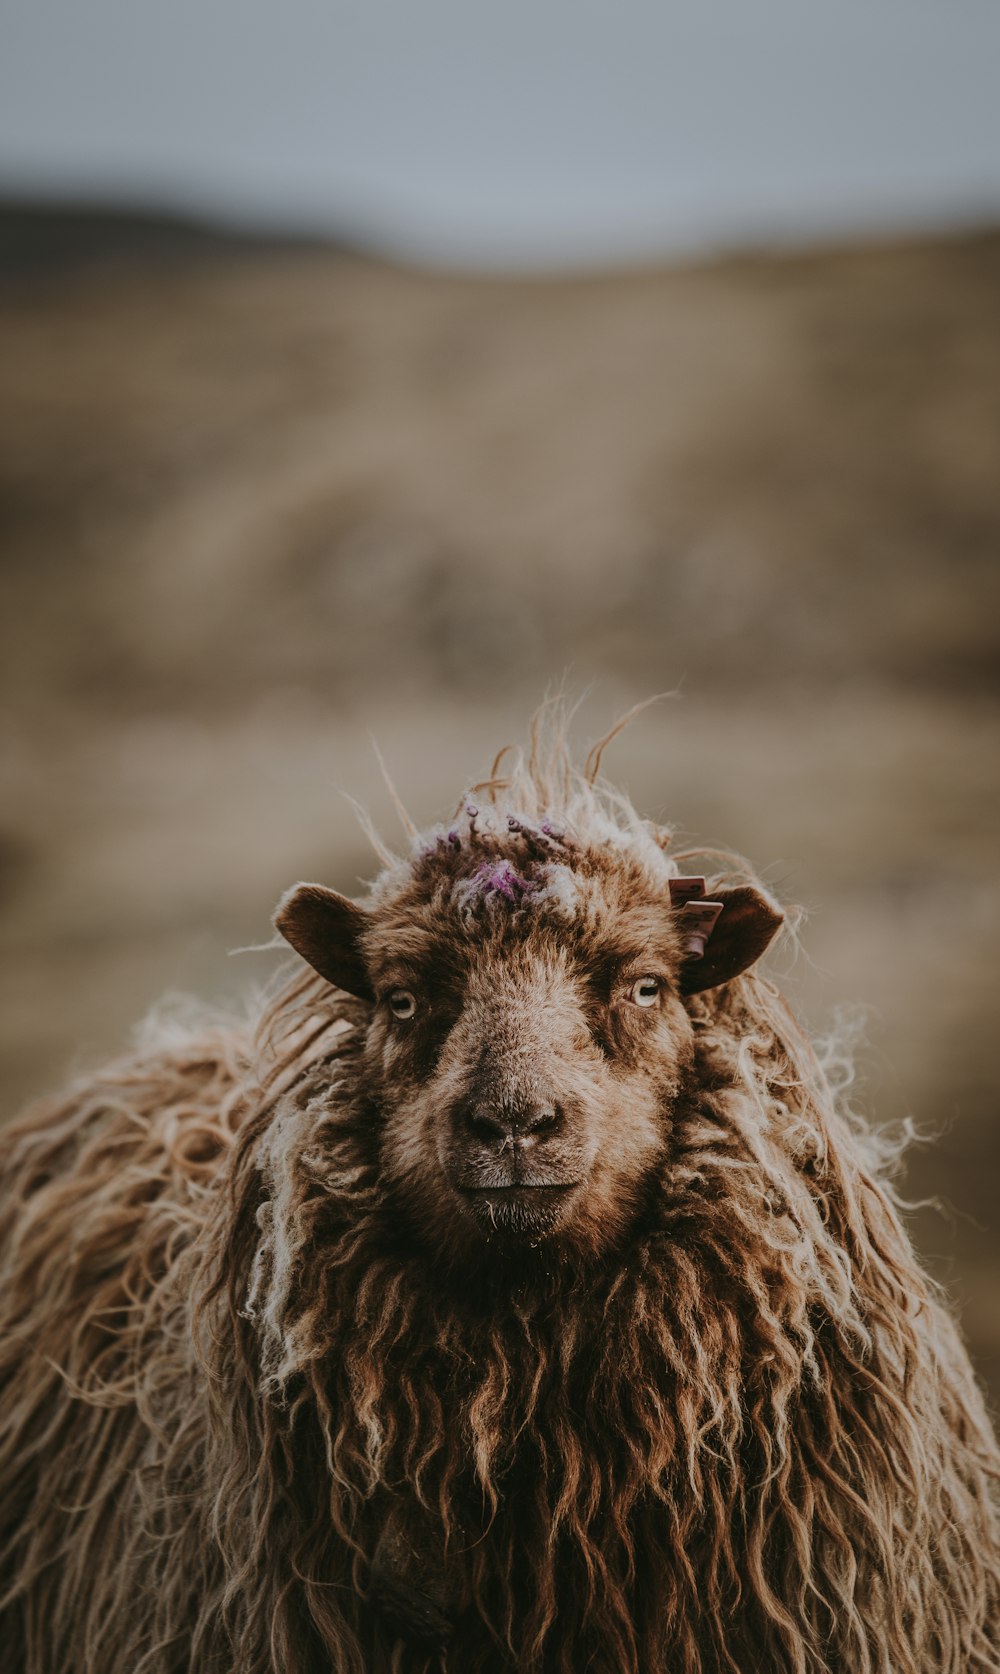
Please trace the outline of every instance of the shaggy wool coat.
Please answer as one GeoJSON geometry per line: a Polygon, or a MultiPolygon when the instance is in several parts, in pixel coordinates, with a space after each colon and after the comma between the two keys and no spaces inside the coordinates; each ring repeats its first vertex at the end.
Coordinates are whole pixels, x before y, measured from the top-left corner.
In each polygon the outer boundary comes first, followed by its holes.
{"type": "Polygon", "coordinates": [[[887,1181],[888,1149],[838,1102],[833,1076],[754,963],[778,920],[751,879],[730,869],[699,891],[667,851],[667,835],[569,766],[559,745],[481,786],[453,823],[390,858],[364,905],[315,887],[286,897],[278,923],[309,961],[250,1025],[174,1019],[126,1060],[28,1113],[3,1139],[4,1219],[0,1261],[0,1666],[4,1674],[583,1674],[983,1674],[1000,1669],[994,1443],[960,1337],[914,1256],[887,1181]],[[690,899],[721,902],[718,924],[699,950],[683,908],[690,899]]]}

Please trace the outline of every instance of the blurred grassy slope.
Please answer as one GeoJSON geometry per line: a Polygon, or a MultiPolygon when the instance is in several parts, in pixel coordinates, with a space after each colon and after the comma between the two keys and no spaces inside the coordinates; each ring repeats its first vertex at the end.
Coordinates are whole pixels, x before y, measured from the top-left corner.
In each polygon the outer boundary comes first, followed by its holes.
{"type": "Polygon", "coordinates": [[[270,904],[295,876],[318,875],[349,889],[374,869],[339,787],[359,793],[387,828],[391,821],[366,734],[373,729],[416,817],[435,818],[524,721],[553,676],[593,689],[579,724],[591,736],[638,696],[680,686],[681,698],[637,722],[606,761],[648,813],[747,852],[779,893],[812,909],[799,958],[776,966],[797,1004],[819,1022],[839,1003],[869,1008],[860,1100],[888,1119],[911,1112],[941,1140],[911,1162],[910,1189],[941,1193],[951,1210],[915,1219],[922,1243],[958,1296],[978,1361],[1000,1390],[995,1037],[1000,932],[997,657],[1000,581],[1000,234],[955,241],[726,262],[598,279],[503,282],[406,273],[350,255],[215,241],[89,242],[79,262],[72,237],[0,266],[0,667],[7,697],[2,725],[0,1064],[6,1108],[123,1042],[128,1026],[166,987],[237,995],[274,964],[266,955],[227,961],[227,948],[267,936],[270,904]]]}

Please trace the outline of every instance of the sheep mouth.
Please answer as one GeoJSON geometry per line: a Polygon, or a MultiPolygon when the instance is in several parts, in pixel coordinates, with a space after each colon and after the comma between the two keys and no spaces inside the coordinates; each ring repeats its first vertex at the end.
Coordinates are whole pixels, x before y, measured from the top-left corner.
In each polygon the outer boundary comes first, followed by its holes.
{"type": "Polygon", "coordinates": [[[515,1236],[538,1237],[553,1229],[563,1218],[567,1203],[580,1186],[579,1181],[530,1183],[515,1181],[501,1185],[461,1186],[460,1191],[481,1229],[488,1236],[499,1234],[515,1236]]]}
{"type": "Polygon", "coordinates": [[[498,1184],[493,1183],[470,1185],[464,1185],[459,1188],[463,1194],[470,1196],[490,1195],[500,1197],[511,1194],[521,1194],[527,1197],[536,1193],[561,1193],[574,1190],[580,1182],[576,1181],[542,1182],[520,1181],[516,1180],[498,1184]]]}

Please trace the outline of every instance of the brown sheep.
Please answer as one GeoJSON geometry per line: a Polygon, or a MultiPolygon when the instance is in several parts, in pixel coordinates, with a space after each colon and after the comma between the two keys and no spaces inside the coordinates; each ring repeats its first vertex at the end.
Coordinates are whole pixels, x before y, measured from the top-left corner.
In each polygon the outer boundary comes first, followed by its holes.
{"type": "Polygon", "coordinates": [[[999,1460],[963,1345],[915,1259],[885,1182],[886,1148],[837,1105],[819,1060],[756,965],[781,919],[761,888],[732,869],[705,889],[665,853],[667,836],[569,762],[561,737],[465,798],[458,818],[386,864],[363,906],[309,884],[285,896],[275,922],[308,963],[251,1027],[195,1023],[27,1115],[3,1139],[7,1216],[0,1258],[0,1666],[5,1674],[472,1674],[976,1674],[998,1670],[998,1543],[990,1492],[999,1460]]]}

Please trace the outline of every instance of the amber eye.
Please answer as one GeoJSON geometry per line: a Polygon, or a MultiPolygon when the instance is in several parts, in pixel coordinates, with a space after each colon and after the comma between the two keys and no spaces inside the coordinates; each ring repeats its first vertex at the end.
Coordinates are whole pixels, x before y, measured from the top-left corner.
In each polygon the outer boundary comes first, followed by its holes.
{"type": "Polygon", "coordinates": [[[632,986],[630,992],[630,999],[638,1006],[647,1008],[657,1005],[660,993],[660,983],[657,978],[648,976],[638,979],[632,986]]]}
{"type": "Polygon", "coordinates": [[[415,1015],[416,1007],[416,1000],[412,993],[401,989],[397,989],[390,992],[388,996],[388,1003],[393,1016],[400,1020],[409,1020],[415,1015]]]}

